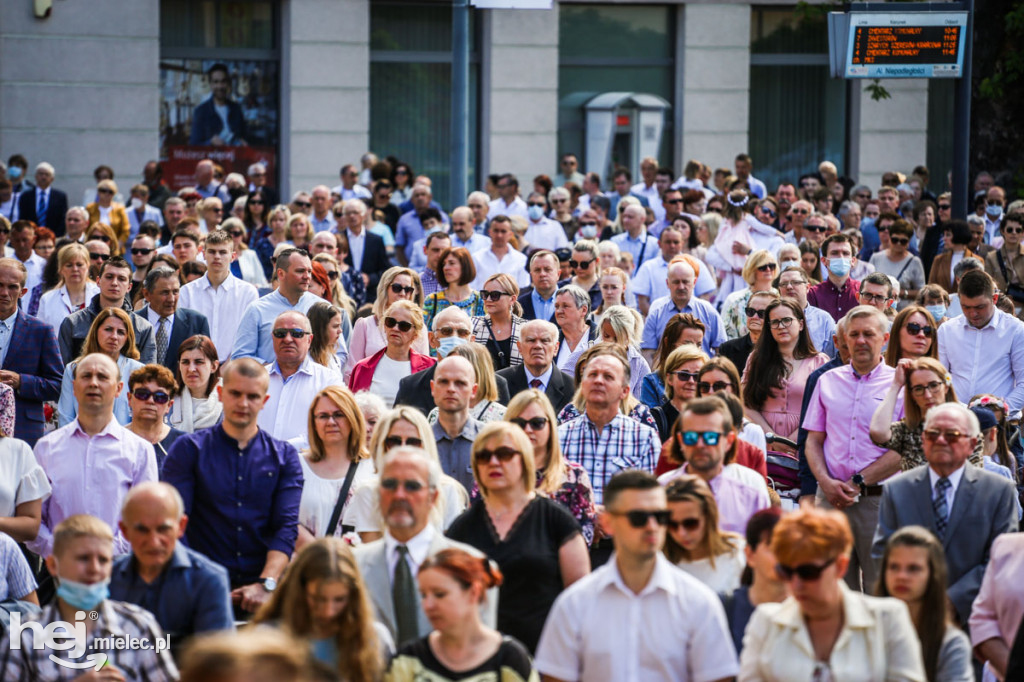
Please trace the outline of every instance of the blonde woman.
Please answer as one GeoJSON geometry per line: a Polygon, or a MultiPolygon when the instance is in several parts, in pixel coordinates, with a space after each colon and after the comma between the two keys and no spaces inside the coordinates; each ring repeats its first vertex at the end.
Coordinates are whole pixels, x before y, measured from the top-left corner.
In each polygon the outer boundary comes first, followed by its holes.
{"type": "Polygon", "coordinates": [[[771,284],[779,271],[778,262],[772,254],[765,250],[757,250],[749,255],[742,269],[742,277],[748,286],[729,295],[723,304],[721,314],[728,339],[738,338],[747,333],[747,316],[745,310],[752,294],[756,292],[775,292],[771,284]]]}
{"type": "MultiPolygon", "coordinates": [[[[273,207],[268,214],[268,224],[271,232],[265,237],[256,240],[251,246],[256,253],[263,268],[266,279],[270,280],[273,275],[273,268],[272,257],[275,249],[278,245],[286,242],[288,222],[291,217],[291,213],[287,206],[280,204],[273,207]]],[[[254,240],[254,235],[250,235],[250,241],[254,240]]]]}
{"type": "MultiPolygon", "coordinates": [[[[616,345],[626,354],[630,364],[631,374],[630,378],[631,392],[635,397],[640,395],[644,378],[651,372],[650,366],[637,349],[643,327],[643,321],[638,312],[620,305],[608,308],[600,319],[600,341],[616,345]]],[[[580,350],[573,354],[560,368],[563,372],[572,373],[584,350],[580,350]]]]}
{"type": "Polygon", "coordinates": [[[58,253],[58,271],[60,279],[56,287],[42,295],[36,316],[56,330],[60,330],[60,325],[67,316],[87,306],[95,295],[99,293],[99,287],[88,277],[89,265],[89,253],[83,244],[75,242],[64,246],[58,253]]]}
{"type": "Polygon", "coordinates": [[[244,223],[236,217],[226,219],[219,227],[232,237],[235,257],[230,266],[233,275],[259,288],[266,288],[268,285],[260,259],[256,252],[247,248],[247,229],[244,223]]]}
{"type": "Polygon", "coordinates": [[[606,309],[616,305],[624,305],[627,290],[629,283],[629,278],[625,271],[615,266],[611,266],[602,270],[598,283],[601,295],[601,305],[595,309],[595,313],[599,318],[606,309]]]}
{"type": "Polygon", "coordinates": [[[413,344],[422,333],[424,326],[421,309],[409,300],[399,300],[389,306],[381,322],[380,331],[386,338],[386,346],[370,356],[356,363],[347,382],[352,391],[367,390],[378,394],[388,403],[393,404],[401,379],[433,366],[437,361],[412,349],[413,344]]]}
{"type": "MultiPolygon", "coordinates": [[[[498,392],[495,372],[489,354],[483,347],[476,343],[459,345],[449,355],[465,357],[473,365],[477,386],[477,391],[470,404],[470,417],[486,423],[503,420],[507,409],[498,401],[498,392]]],[[[434,407],[428,415],[428,422],[434,424],[437,420],[438,408],[434,407]]]]}
{"type": "Polygon", "coordinates": [[[285,235],[287,240],[292,243],[295,248],[308,249],[309,242],[312,240],[314,233],[313,227],[308,216],[304,213],[296,213],[289,218],[285,235]]]}
{"type": "Polygon", "coordinates": [[[521,327],[524,321],[520,315],[522,311],[517,300],[520,292],[518,285],[509,274],[499,273],[489,277],[483,285],[480,295],[483,299],[485,315],[472,318],[472,327],[475,341],[485,347],[490,356],[494,371],[523,364],[518,345],[521,327]]]}
{"type": "MultiPolygon", "coordinates": [[[[356,364],[362,360],[375,354],[387,345],[386,339],[380,329],[381,321],[387,308],[399,300],[407,300],[422,308],[424,300],[423,290],[419,275],[411,269],[403,267],[393,267],[384,272],[378,283],[376,300],[374,302],[371,315],[358,319],[352,329],[348,347],[349,354],[344,369],[345,380],[349,379],[356,364]]],[[[422,355],[428,354],[429,350],[427,339],[428,328],[424,327],[414,341],[413,350],[422,355]]]]}
{"type": "Polygon", "coordinates": [[[119,245],[123,245],[129,237],[131,227],[124,205],[113,200],[118,191],[116,183],[111,179],[104,179],[98,183],[97,188],[96,201],[87,205],[86,210],[89,216],[89,224],[100,223],[108,225],[112,228],[116,241],[119,245]]]}

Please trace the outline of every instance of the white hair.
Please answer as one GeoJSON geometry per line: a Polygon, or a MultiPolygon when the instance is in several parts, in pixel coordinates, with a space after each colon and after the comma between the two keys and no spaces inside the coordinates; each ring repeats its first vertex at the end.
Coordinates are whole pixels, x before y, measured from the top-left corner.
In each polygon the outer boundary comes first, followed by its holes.
{"type": "Polygon", "coordinates": [[[929,409],[925,418],[924,428],[928,429],[935,419],[944,415],[953,416],[962,421],[966,420],[970,432],[969,435],[973,437],[979,436],[981,431],[979,421],[976,415],[968,408],[958,402],[949,402],[937,405],[929,409]]]}
{"type": "Polygon", "coordinates": [[[50,163],[46,162],[41,162],[35,167],[35,172],[44,171],[53,176],[55,176],[55,169],[50,163]]]}

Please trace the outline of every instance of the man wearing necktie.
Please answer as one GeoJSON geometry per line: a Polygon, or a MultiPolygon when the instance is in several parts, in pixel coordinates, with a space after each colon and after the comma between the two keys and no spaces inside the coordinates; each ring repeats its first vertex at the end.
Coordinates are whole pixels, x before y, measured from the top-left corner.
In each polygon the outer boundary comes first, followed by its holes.
{"type": "Polygon", "coordinates": [[[19,219],[32,221],[38,226],[44,226],[50,229],[59,237],[65,235],[65,215],[69,208],[66,194],[52,186],[55,176],[55,169],[50,163],[42,162],[36,168],[35,175],[36,187],[22,192],[18,200],[18,213],[19,219]]]}
{"type": "Polygon", "coordinates": [[[177,368],[179,346],[187,339],[194,335],[210,336],[209,322],[205,315],[194,310],[179,307],[180,285],[176,272],[167,268],[158,268],[148,273],[143,283],[143,295],[148,305],[139,310],[138,314],[146,319],[155,330],[156,352],[156,362],[173,371],[177,368]]]}
{"type": "Polygon", "coordinates": [[[924,453],[927,464],[899,475],[884,485],[878,525],[873,545],[872,557],[881,558],[888,537],[898,529],[910,525],[919,525],[931,530],[944,546],[948,569],[948,595],[963,623],[967,623],[973,601],[979,590],[992,543],[999,534],[1017,531],[1018,523],[1015,502],[1016,489],[1011,481],[966,462],[981,435],[977,416],[961,404],[954,402],[932,407],[927,413],[922,436],[924,453]]]}

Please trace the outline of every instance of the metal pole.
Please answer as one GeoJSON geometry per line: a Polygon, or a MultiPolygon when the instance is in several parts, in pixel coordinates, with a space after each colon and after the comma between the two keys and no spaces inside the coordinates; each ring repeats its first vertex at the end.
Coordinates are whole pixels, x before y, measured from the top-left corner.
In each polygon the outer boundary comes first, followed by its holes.
{"type": "Polygon", "coordinates": [[[971,193],[969,172],[970,160],[970,152],[972,76],[974,0],[965,0],[964,7],[968,13],[966,30],[964,37],[964,49],[963,70],[956,88],[954,107],[954,137],[953,174],[951,191],[952,205],[952,215],[957,218],[964,219],[972,209],[970,198],[971,193]]]}
{"type": "Polygon", "coordinates": [[[452,11],[452,40],[453,46],[451,84],[451,143],[452,147],[451,160],[450,207],[463,205],[467,197],[469,98],[469,0],[453,0],[452,11]]]}

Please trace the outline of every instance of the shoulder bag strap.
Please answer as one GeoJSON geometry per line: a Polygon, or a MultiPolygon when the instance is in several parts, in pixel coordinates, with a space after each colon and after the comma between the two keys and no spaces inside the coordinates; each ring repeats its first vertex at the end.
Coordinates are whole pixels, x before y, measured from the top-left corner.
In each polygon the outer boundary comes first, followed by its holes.
{"type": "Polygon", "coordinates": [[[902,267],[900,271],[896,277],[896,280],[899,281],[906,270],[913,261],[913,256],[911,256],[907,259],[907,263],[902,267]]]}
{"type": "Polygon", "coordinates": [[[360,461],[352,462],[347,472],[326,531],[325,537],[329,537],[333,536],[339,522],[342,510],[352,483],[356,470],[359,465],[360,461]]]}
{"type": "Polygon", "coordinates": [[[996,250],[997,260],[1002,274],[1007,285],[1008,286],[1011,282],[1005,263],[1002,252],[1001,253],[1001,248],[996,250]]]}

